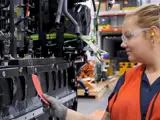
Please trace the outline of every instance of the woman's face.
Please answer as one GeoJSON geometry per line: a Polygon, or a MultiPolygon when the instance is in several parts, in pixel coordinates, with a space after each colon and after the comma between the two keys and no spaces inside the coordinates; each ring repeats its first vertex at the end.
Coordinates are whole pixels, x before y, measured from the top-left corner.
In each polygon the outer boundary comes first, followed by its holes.
{"type": "Polygon", "coordinates": [[[122,48],[125,48],[126,51],[128,56],[129,61],[136,62],[142,62],[143,64],[143,60],[147,59],[147,55],[149,51],[150,47],[151,49],[151,45],[149,41],[150,40],[147,40],[145,36],[145,32],[143,32],[149,30],[147,29],[141,28],[136,25],[137,17],[138,16],[133,16],[126,18],[124,21],[122,28],[123,31],[122,32],[123,35],[122,36],[123,41],[121,45],[122,48]]]}

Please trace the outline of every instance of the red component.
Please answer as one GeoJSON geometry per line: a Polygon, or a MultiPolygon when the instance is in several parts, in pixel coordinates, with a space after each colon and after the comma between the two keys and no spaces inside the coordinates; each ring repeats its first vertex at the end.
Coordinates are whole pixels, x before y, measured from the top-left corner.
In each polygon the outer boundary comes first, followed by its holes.
{"type": "Polygon", "coordinates": [[[41,99],[47,104],[49,104],[49,102],[43,97],[43,93],[39,80],[38,76],[34,74],[32,74],[32,79],[36,90],[41,99]]]}

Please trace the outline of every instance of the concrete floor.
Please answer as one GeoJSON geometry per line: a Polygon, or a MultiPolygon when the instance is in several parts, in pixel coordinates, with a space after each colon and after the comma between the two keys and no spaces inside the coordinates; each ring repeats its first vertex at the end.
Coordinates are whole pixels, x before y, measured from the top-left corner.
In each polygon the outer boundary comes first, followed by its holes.
{"type": "Polygon", "coordinates": [[[104,97],[102,97],[99,99],[91,98],[87,97],[89,98],[83,97],[84,98],[80,97],[79,96],[78,103],[78,109],[77,111],[84,114],[90,115],[97,110],[105,110],[108,104],[108,98],[114,87],[116,83],[112,83],[114,84],[110,85],[109,89],[108,87],[107,89],[103,96],[104,97]]]}

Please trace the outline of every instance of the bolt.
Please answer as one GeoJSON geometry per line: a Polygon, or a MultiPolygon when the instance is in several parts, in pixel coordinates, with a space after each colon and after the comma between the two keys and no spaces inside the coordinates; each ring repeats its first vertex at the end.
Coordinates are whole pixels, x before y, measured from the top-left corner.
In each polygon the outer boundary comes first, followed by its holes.
{"type": "Polygon", "coordinates": [[[37,68],[34,69],[35,73],[37,73],[37,68]]]}
{"type": "Polygon", "coordinates": [[[19,70],[20,74],[23,70],[23,67],[20,67],[19,70]]]}
{"type": "Polygon", "coordinates": [[[52,64],[51,68],[54,68],[54,64],[52,64]]]}
{"type": "Polygon", "coordinates": [[[3,78],[4,77],[6,76],[6,72],[4,70],[2,73],[3,78]]]}
{"type": "Polygon", "coordinates": [[[72,90],[72,93],[76,91],[72,90]]]}
{"type": "Polygon", "coordinates": [[[3,64],[4,66],[8,66],[8,62],[4,62],[3,64]]]}
{"type": "Polygon", "coordinates": [[[59,68],[57,64],[56,68],[58,69],[59,68]]]}

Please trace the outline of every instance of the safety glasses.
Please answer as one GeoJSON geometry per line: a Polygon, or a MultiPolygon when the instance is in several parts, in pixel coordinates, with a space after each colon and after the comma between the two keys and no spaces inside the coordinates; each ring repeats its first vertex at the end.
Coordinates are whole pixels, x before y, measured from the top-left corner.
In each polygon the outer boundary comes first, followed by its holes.
{"type": "Polygon", "coordinates": [[[129,34],[127,35],[122,34],[121,38],[123,42],[127,42],[128,41],[132,38],[138,35],[139,33],[149,30],[151,28],[142,28],[144,29],[140,29],[133,31],[129,32],[129,34]]]}

